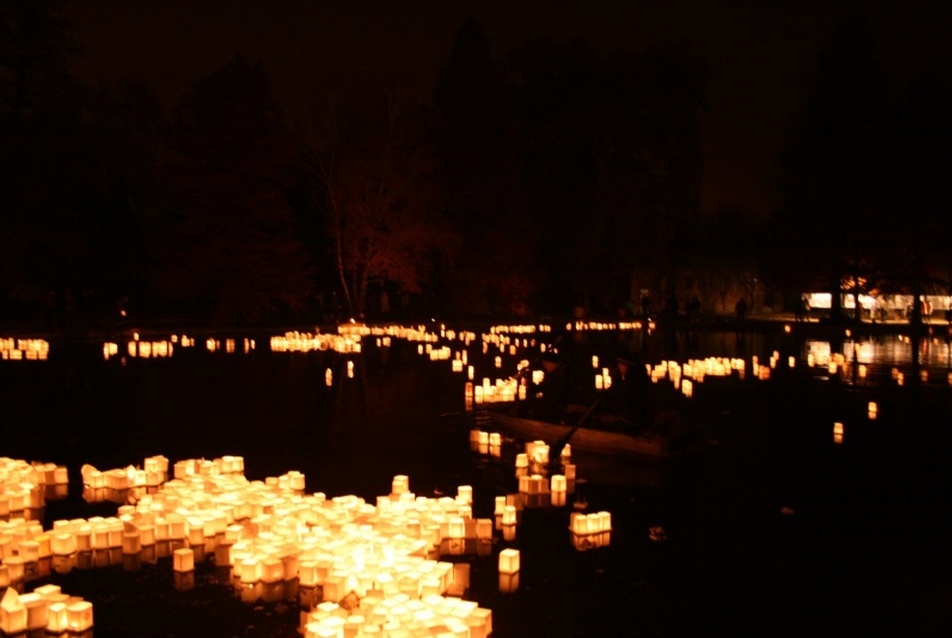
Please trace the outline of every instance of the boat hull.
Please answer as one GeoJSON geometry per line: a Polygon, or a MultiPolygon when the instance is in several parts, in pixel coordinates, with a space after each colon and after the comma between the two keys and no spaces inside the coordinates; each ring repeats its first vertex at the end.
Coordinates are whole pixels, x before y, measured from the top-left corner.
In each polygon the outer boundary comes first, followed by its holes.
{"type": "MultiPolygon", "coordinates": [[[[668,441],[664,436],[639,435],[592,428],[579,427],[568,441],[572,449],[584,452],[619,456],[662,459],[668,457],[668,441]]],[[[573,427],[567,425],[542,421],[514,415],[503,409],[489,409],[494,424],[507,433],[528,440],[541,440],[551,444],[567,436],[573,427]]]]}

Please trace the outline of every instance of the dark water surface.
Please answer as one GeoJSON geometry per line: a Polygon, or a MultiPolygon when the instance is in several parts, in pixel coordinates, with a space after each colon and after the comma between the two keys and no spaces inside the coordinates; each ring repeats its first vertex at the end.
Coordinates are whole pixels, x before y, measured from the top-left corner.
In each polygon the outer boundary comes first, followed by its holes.
{"type": "MultiPolygon", "coordinates": [[[[563,345],[579,359],[621,346],[641,348],[648,362],[717,356],[745,359],[748,374],[698,382],[687,412],[705,431],[695,452],[665,464],[620,464],[579,457],[579,482],[566,507],[527,507],[512,542],[495,534],[491,554],[446,557],[471,563],[471,585],[464,597],[492,610],[494,636],[644,636],[857,634],[934,635],[952,632],[952,509],[949,477],[952,402],[945,342],[910,345],[891,335],[857,345],[801,339],[778,332],[769,334],[644,335],[639,332],[581,335],[563,345]],[[611,513],[613,526],[608,546],[578,550],[567,527],[574,500],[611,513]],[[506,546],[521,550],[519,590],[500,592],[495,554],[506,546]],[[807,367],[807,354],[831,350],[853,359],[854,368],[807,367]],[[776,351],[781,361],[765,381],[751,374],[752,356],[764,364],[776,351]],[[844,423],[843,443],[833,443],[835,421],[844,423]],[[667,539],[652,541],[648,529],[661,526],[667,539]],[[890,376],[895,366],[906,372],[903,386],[890,376]],[[878,402],[878,419],[869,420],[868,401],[878,402]],[[855,372],[860,362],[868,368],[862,379],[855,372]]],[[[455,494],[458,485],[473,485],[475,517],[492,517],[494,497],[517,491],[513,462],[522,442],[506,441],[500,459],[477,454],[467,443],[473,416],[462,415],[464,376],[418,353],[418,344],[396,339],[386,348],[365,337],[363,353],[272,353],[262,340],[249,354],[180,349],[169,359],[102,358],[100,343],[52,350],[49,361],[0,361],[1,456],[66,465],[70,471],[69,497],[47,503],[43,520],[114,515],[117,504],[84,500],[78,468],[86,462],[102,470],[141,464],[146,457],[163,454],[171,460],[241,455],[250,480],[297,470],[306,474],[306,492],[360,496],[371,502],[389,492],[394,475],[408,474],[411,491],[421,495],[455,494]],[[333,387],[324,385],[327,368],[334,370],[333,387]],[[346,361],[355,361],[354,378],[346,376],[346,361]]],[[[196,568],[194,586],[178,587],[168,559],[50,573],[26,588],[51,581],[94,603],[95,636],[298,636],[301,597],[292,584],[267,599],[247,601],[206,561],[196,568]]],[[[477,348],[471,353],[478,375],[509,376],[518,357],[506,357],[500,372],[477,348]]]]}

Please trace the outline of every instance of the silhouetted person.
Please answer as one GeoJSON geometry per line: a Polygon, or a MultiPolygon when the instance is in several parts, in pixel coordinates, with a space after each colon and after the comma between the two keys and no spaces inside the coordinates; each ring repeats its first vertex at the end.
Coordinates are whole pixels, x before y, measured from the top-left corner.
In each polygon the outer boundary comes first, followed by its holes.
{"type": "Polygon", "coordinates": [[[527,416],[541,420],[553,422],[564,422],[567,416],[570,389],[567,362],[558,352],[549,351],[544,354],[540,362],[540,368],[544,374],[540,384],[534,384],[530,382],[527,393],[527,400],[524,406],[524,411],[527,416]]]}
{"type": "Polygon", "coordinates": [[[650,298],[647,294],[643,294],[641,298],[641,310],[643,317],[648,318],[650,315],[651,309],[651,305],[650,298]]]}
{"type": "Polygon", "coordinates": [[[692,321],[697,319],[701,308],[701,302],[696,294],[691,296],[686,305],[687,320],[692,321]]]}
{"type": "Polygon", "coordinates": [[[611,377],[611,384],[602,397],[592,420],[595,426],[610,429],[637,430],[644,428],[649,421],[648,390],[650,383],[646,367],[637,354],[622,352],[616,358],[614,371],[611,377]]]}
{"type": "Polygon", "coordinates": [[[736,318],[740,321],[744,321],[746,317],[748,311],[748,307],[745,299],[742,297],[737,300],[735,307],[736,318]]]}
{"type": "Polygon", "coordinates": [[[678,299],[676,295],[672,294],[667,300],[665,308],[666,315],[671,319],[677,319],[679,311],[679,303],[678,299]]]}

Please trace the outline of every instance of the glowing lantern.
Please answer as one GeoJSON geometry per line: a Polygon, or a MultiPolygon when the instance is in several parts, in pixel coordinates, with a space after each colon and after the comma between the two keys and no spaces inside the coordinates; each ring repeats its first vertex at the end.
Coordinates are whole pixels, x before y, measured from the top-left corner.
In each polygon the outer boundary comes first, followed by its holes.
{"type": "Polygon", "coordinates": [[[844,428],[843,423],[839,422],[835,422],[833,426],[833,438],[835,443],[839,444],[843,442],[844,432],[844,428]]]}
{"type": "Polygon", "coordinates": [[[34,592],[31,592],[20,595],[19,602],[26,608],[27,614],[27,629],[30,631],[45,629],[48,623],[48,603],[42,599],[40,595],[34,592]]]}
{"type": "Polygon", "coordinates": [[[333,382],[333,373],[331,368],[327,368],[325,374],[325,384],[327,387],[331,387],[333,382]]]}
{"type": "Polygon", "coordinates": [[[20,596],[14,588],[8,586],[0,602],[0,631],[7,635],[13,635],[25,632],[27,629],[27,612],[26,608],[19,600],[20,596]]]}
{"type": "Polygon", "coordinates": [[[48,610],[48,620],[46,629],[50,633],[57,634],[67,632],[69,629],[67,606],[65,602],[57,601],[50,604],[48,610]]]}
{"type": "Polygon", "coordinates": [[[173,570],[177,572],[186,572],[194,570],[194,551],[190,548],[180,548],[173,551],[173,570]]]}
{"type": "Polygon", "coordinates": [[[124,532],[122,540],[122,553],[127,555],[136,554],[140,552],[142,548],[141,541],[141,537],[139,531],[133,531],[131,532],[124,532]]]}
{"type": "Polygon", "coordinates": [[[68,605],[67,608],[67,615],[70,632],[84,632],[90,630],[93,626],[93,604],[87,601],[81,600],[68,605]]]}
{"type": "Polygon", "coordinates": [[[513,574],[520,571],[520,554],[519,550],[511,548],[507,548],[500,551],[498,558],[498,569],[500,574],[513,574]]]}

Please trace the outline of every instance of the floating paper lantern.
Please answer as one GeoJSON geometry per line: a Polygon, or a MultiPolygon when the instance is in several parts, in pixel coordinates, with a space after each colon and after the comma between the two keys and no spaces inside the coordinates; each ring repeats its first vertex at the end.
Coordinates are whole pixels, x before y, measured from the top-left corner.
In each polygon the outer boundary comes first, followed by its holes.
{"type": "MultiPolygon", "coordinates": [[[[549,448],[548,444],[540,440],[529,442],[526,445],[526,451],[527,459],[536,464],[541,465],[546,465],[549,461],[549,448]]],[[[517,467],[519,466],[517,460],[517,467]]]]}
{"type": "Polygon", "coordinates": [[[511,548],[507,548],[500,551],[498,558],[498,569],[500,574],[512,574],[518,572],[520,569],[520,554],[519,550],[511,548]]]}
{"type": "Polygon", "coordinates": [[[48,608],[48,619],[46,628],[48,633],[58,634],[66,632],[70,629],[67,610],[67,604],[64,602],[52,602],[48,608]]]}
{"type": "Polygon", "coordinates": [[[843,423],[839,422],[835,422],[833,426],[833,438],[835,443],[839,444],[843,442],[844,432],[844,428],[843,423]]]}
{"type": "Polygon", "coordinates": [[[173,551],[173,570],[177,572],[186,572],[194,570],[194,551],[190,548],[180,548],[173,551]]]}
{"type": "Polygon", "coordinates": [[[26,608],[27,614],[27,627],[28,631],[33,631],[45,629],[48,623],[48,604],[38,593],[32,592],[20,595],[19,602],[26,608]]]}
{"type": "Polygon", "coordinates": [[[405,494],[409,492],[409,479],[407,475],[395,475],[392,480],[391,493],[395,495],[405,494]]]}
{"type": "Polygon", "coordinates": [[[13,635],[22,633],[27,631],[27,609],[20,601],[20,596],[14,588],[8,587],[0,601],[0,630],[6,635],[13,635]]]}
{"type": "Polygon", "coordinates": [[[84,632],[93,628],[93,604],[87,601],[82,600],[67,605],[67,615],[70,632],[84,632]]]}

